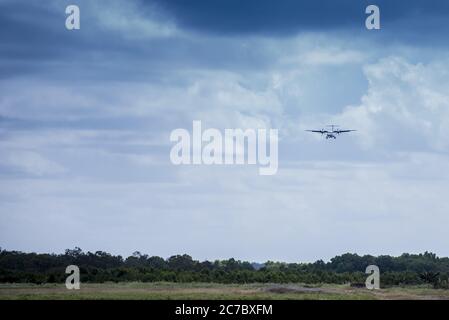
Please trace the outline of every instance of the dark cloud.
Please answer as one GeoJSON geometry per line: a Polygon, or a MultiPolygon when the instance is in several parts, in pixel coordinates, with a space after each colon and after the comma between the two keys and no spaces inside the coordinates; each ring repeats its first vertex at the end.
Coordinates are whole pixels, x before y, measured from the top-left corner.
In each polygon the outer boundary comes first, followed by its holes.
{"type": "MultiPolygon", "coordinates": [[[[107,17],[111,1],[77,1],[50,1],[45,4],[37,1],[6,1],[0,4],[0,38],[2,42],[0,49],[0,78],[33,74],[39,77],[49,77],[53,79],[76,80],[121,80],[163,82],[170,74],[171,70],[178,72],[183,69],[206,68],[231,68],[236,66],[241,69],[259,67],[267,63],[269,53],[261,52],[254,53],[242,47],[240,43],[213,38],[201,39],[180,36],[176,34],[169,36],[157,36],[157,29],[154,36],[146,36],[139,30],[146,17],[156,24],[165,23],[171,19],[169,14],[162,12],[150,12],[148,2],[136,1],[115,1],[113,10],[135,6],[143,20],[131,27],[133,17],[124,12],[121,17],[127,21],[121,27],[106,25],[99,17],[107,17]],[[72,3],[79,5],[81,12],[81,29],[76,31],[67,31],[65,27],[65,6],[72,3]]],[[[158,9],[158,5],[150,7],[158,9]]],[[[115,23],[108,18],[110,23],[115,23]]]]}
{"type": "Polygon", "coordinates": [[[446,34],[449,30],[446,21],[449,14],[449,2],[443,0],[425,1],[413,0],[406,3],[396,0],[365,1],[341,0],[325,0],[309,1],[287,0],[282,1],[250,0],[245,1],[231,0],[224,1],[210,0],[184,1],[180,0],[90,1],[81,0],[71,1],[62,0],[43,3],[39,1],[3,1],[0,5],[0,78],[34,73],[40,77],[47,75],[53,78],[92,80],[120,79],[162,81],[170,71],[196,68],[237,69],[261,69],[273,62],[273,52],[268,48],[252,48],[249,35],[276,37],[286,37],[303,32],[322,32],[337,38],[366,38],[371,41],[408,43],[421,46],[447,46],[446,34]],[[174,35],[166,37],[141,37],[140,24],[136,24],[133,29],[128,30],[127,25],[133,22],[124,9],[122,16],[127,23],[113,27],[103,25],[99,18],[106,14],[112,2],[119,8],[133,7],[137,9],[140,18],[162,23],[173,22],[177,29],[174,35]],[[382,30],[378,32],[368,32],[364,29],[365,9],[369,3],[376,3],[381,9],[382,30]],[[73,3],[81,6],[81,30],[69,32],[64,28],[66,6],[73,3]],[[180,36],[177,32],[200,32],[203,36],[180,36]]]}
{"type": "Polygon", "coordinates": [[[333,29],[364,29],[364,24],[366,17],[365,10],[368,5],[375,4],[380,6],[383,29],[393,26],[397,28],[392,32],[407,33],[427,33],[429,28],[438,33],[447,29],[445,21],[440,18],[449,16],[449,2],[444,0],[425,1],[421,0],[402,1],[398,0],[357,1],[351,0],[316,0],[312,1],[294,0],[273,1],[269,0],[249,0],[245,1],[235,0],[200,0],[196,1],[170,0],[153,0],[161,7],[174,16],[180,26],[197,31],[227,34],[247,34],[286,35],[304,31],[329,31],[333,29]]]}

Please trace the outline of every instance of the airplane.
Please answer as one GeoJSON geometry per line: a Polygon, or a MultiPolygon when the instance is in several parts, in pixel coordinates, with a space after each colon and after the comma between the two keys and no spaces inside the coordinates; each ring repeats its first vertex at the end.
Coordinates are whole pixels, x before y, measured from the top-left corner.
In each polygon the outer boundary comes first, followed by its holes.
{"type": "Polygon", "coordinates": [[[356,130],[345,130],[335,129],[339,126],[335,125],[330,125],[326,126],[331,128],[331,130],[327,130],[323,129],[319,130],[304,130],[306,131],[316,133],[326,134],[326,139],[336,139],[338,134],[345,133],[354,131],[358,131],[356,130]]]}

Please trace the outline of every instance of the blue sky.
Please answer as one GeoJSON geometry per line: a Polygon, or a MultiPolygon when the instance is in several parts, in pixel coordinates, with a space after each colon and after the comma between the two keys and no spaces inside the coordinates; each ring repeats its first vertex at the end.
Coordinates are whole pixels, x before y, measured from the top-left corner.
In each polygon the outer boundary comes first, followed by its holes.
{"type": "Polygon", "coordinates": [[[136,250],[165,257],[184,252],[198,259],[235,258],[251,260],[313,261],[348,252],[397,255],[406,252],[432,251],[440,255],[449,255],[448,217],[449,171],[449,57],[446,21],[449,14],[448,1],[376,1],[381,11],[381,30],[367,31],[364,26],[368,2],[362,1],[194,1],[44,1],[0,0],[0,245],[5,249],[56,253],[77,246],[90,251],[103,250],[127,256],[136,250]],[[256,166],[173,166],[169,160],[171,130],[191,127],[193,120],[201,120],[206,128],[275,128],[279,130],[279,170],[275,176],[259,176],[256,166]],[[332,143],[303,131],[330,123],[359,130],[332,143]],[[81,30],[65,30],[65,6],[77,3],[81,11],[81,30]]]}

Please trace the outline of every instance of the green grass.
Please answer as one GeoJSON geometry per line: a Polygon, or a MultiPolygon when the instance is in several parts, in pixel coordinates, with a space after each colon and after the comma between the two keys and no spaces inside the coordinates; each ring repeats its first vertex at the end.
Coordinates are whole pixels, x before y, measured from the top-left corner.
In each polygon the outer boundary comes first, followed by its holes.
{"type": "Polygon", "coordinates": [[[403,288],[397,287],[372,291],[365,289],[357,289],[342,285],[326,285],[306,286],[299,284],[246,284],[242,285],[232,284],[200,283],[172,283],[162,282],[150,283],[131,282],[127,283],[81,284],[81,290],[67,290],[64,284],[45,284],[41,285],[25,284],[0,284],[0,300],[19,299],[47,300],[120,299],[152,300],[169,299],[173,300],[184,299],[215,299],[222,300],[235,299],[239,300],[252,299],[273,300],[277,299],[288,300],[359,300],[382,299],[449,299],[449,290],[436,290],[425,287],[407,287],[403,288]]]}

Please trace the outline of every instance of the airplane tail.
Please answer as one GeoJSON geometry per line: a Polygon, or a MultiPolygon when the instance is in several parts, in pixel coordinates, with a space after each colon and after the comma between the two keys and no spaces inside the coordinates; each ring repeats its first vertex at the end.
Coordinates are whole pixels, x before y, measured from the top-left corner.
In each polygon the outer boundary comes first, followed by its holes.
{"type": "Polygon", "coordinates": [[[332,131],[334,131],[336,127],[337,129],[339,126],[340,125],[330,124],[332,125],[327,125],[327,127],[330,127],[332,131]]]}

